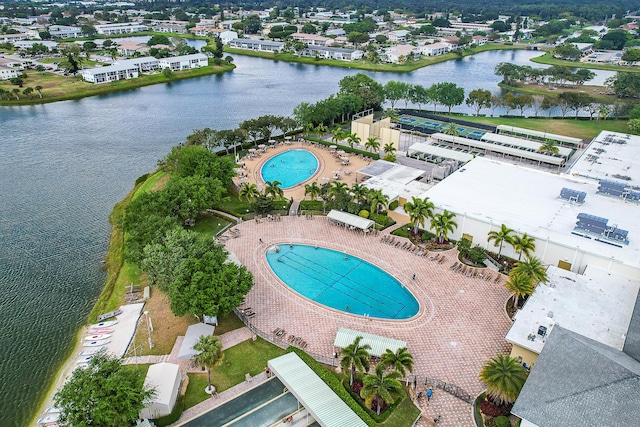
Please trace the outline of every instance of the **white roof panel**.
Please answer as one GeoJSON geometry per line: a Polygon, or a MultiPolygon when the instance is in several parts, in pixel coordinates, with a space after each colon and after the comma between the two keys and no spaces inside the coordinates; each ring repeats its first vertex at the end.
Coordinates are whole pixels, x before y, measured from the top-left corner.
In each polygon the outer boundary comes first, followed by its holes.
{"type": "Polygon", "coordinates": [[[327,216],[330,219],[344,223],[348,225],[356,227],[360,229],[367,229],[373,226],[375,222],[371,220],[355,215],[345,212],[337,210],[331,210],[327,216]]]}
{"type": "Polygon", "coordinates": [[[371,346],[369,354],[379,357],[389,349],[395,353],[398,348],[406,348],[407,343],[404,341],[394,339],[366,333],[345,328],[340,328],[337,333],[334,342],[334,347],[345,348],[354,342],[356,338],[360,336],[362,337],[361,344],[367,344],[371,346]]]}
{"type": "Polygon", "coordinates": [[[546,132],[542,132],[523,128],[505,125],[498,125],[497,128],[498,131],[502,131],[511,132],[515,134],[527,135],[561,142],[565,142],[573,144],[579,144],[583,141],[579,138],[570,137],[546,132]]]}
{"type": "MultiPolygon", "coordinates": [[[[503,134],[486,133],[481,138],[481,140],[505,145],[509,145],[513,147],[519,147],[523,149],[530,150],[537,152],[542,145],[542,143],[533,140],[529,140],[503,134]]],[[[561,156],[568,157],[571,155],[572,149],[564,147],[558,147],[559,153],[561,156]]]]}
{"type": "Polygon", "coordinates": [[[473,155],[451,149],[440,147],[433,145],[425,143],[415,143],[409,147],[409,151],[413,151],[449,159],[457,160],[465,163],[473,159],[473,155]]]}
{"type": "Polygon", "coordinates": [[[201,322],[188,327],[177,357],[180,360],[188,360],[193,358],[198,352],[193,349],[193,347],[199,340],[201,336],[213,335],[215,327],[201,322]]]}
{"type": "Polygon", "coordinates": [[[151,387],[155,388],[156,393],[151,400],[154,402],[164,405],[170,406],[174,391],[179,387],[180,381],[180,373],[179,366],[175,364],[164,362],[150,365],[145,380],[145,385],[151,387]]]}

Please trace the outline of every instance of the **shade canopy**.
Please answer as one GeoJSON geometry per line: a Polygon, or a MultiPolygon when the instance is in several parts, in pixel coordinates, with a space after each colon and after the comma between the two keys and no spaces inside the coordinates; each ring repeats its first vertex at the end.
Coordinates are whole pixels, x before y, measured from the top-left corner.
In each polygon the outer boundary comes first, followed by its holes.
{"type": "Polygon", "coordinates": [[[193,349],[193,347],[199,340],[201,336],[213,335],[215,327],[204,323],[200,323],[189,326],[188,328],[178,353],[177,359],[182,360],[186,360],[193,359],[199,352],[193,349]]]}
{"type": "Polygon", "coordinates": [[[341,223],[347,226],[352,226],[356,228],[364,230],[369,228],[373,226],[375,222],[371,220],[355,215],[345,212],[337,210],[331,210],[327,216],[331,220],[341,223]]]}
{"type": "Polygon", "coordinates": [[[357,337],[361,336],[362,340],[360,341],[361,345],[368,345],[371,347],[368,351],[370,355],[380,357],[388,349],[395,353],[399,348],[406,348],[407,342],[394,339],[366,333],[345,328],[340,328],[337,333],[334,342],[334,347],[340,348],[344,348],[352,344],[357,337]]]}

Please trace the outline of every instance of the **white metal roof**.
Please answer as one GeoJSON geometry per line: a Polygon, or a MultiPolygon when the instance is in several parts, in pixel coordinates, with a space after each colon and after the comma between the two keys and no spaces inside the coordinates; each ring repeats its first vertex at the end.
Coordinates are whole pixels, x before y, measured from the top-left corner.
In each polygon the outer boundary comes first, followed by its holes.
{"type": "Polygon", "coordinates": [[[334,342],[334,347],[345,348],[354,342],[356,338],[362,336],[361,345],[369,344],[371,348],[368,352],[371,355],[379,357],[388,349],[394,352],[398,349],[407,347],[407,343],[404,341],[394,339],[353,330],[345,328],[340,328],[337,333],[334,342]]]}
{"type": "Polygon", "coordinates": [[[323,427],[364,427],[368,425],[314,372],[296,353],[292,352],[268,361],[269,368],[308,411],[319,425],[323,427]]]}
{"type": "Polygon", "coordinates": [[[451,149],[440,147],[425,143],[415,143],[409,147],[409,151],[414,151],[448,159],[451,159],[463,162],[467,162],[473,159],[472,155],[451,149]]]}
{"type": "Polygon", "coordinates": [[[89,74],[96,75],[111,72],[126,71],[131,70],[137,72],[138,70],[138,66],[134,64],[120,63],[116,63],[118,64],[113,64],[108,66],[98,67],[83,70],[82,73],[85,74],[89,74]]]}
{"type": "MultiPolygon", "coordinates": [[[[532,140],[529,140],[503,134],[486,133],[481,138],[481,140],[510,146],[527,150],[532,150],[537,152],[543,143],[532,140]]],[[[558,147],[559,153],[561,156],[568,157],[571,155],[572,149],[564,147],[558,147]]]]}
{"type": "Polygon", "coordinates": [[[390,203],[401,197],[408,199],[412,197],[423,198],[426,192],[433,185],[417,181],[412,181],[407,184],[403,184],[379,177],[373,177],[363,182],[364,186],[370,189],[380,190],[389,198],[390,203]]]}
{"type": "Polygon", "coordinates": [[[193,358],[198,352],[192,348],[199,340],[201,336],[206,336],[214,334],[214,326],[202,323],[197,323],[188,327],[177,357],[180,360],[188,360],[193,358]]]}
{"type": "Polygon", "coordinates": [[[541,336],[537,336],[538,326],[548,327],[547,337],[551,331],[551,327],[557,323],[565,328],[606,345],[622,350],[640,286],[640,281],[612,274],[591,265],[586,268],[583,275],[570,272],[551,265],[547,270],[549,285],[538,285],[535,291],[529,298],[524,307],[516,313],[514,322],[505,337],[506,340],[540,354],[544,345],[544,341],[541,336]],[[535,335],[534,340],[529,339],[530,335],[535,335]]]}
{"type": "Polygon", "coordinates": [[[378,160],[370,164],[359,170],[358,173],[374,177],[378,177],[402,184],[406,184],[420,178],[426,174],[426,172],[422,170],[382,160],[378,160]]]}
{"type": "Polygon", "coordinates": [[[564,158],[552,156],[534,151],[529,151],[521,149],[495,144],[488,142],[474,140],[467,138],[454,136],[440,133],[437,133],[430,136],[434,139],[449,142],[455,145],[460,145],[481,150],[532,160],[559,166],[566,160],[564,158]]]}
{"type": "Polygon", "coordinates": [[[515,134],[527,135],[552,140],[574,144],[579,144],[583,141],[579,138],[570,137],[546,132],[542,132],[518,127],[503,125],[498,125],[497,128],[498,131],[502,131],[511,132],[515,134]]]}
{"type": "Polygon", "coordinates": [[[375,222],[371,220],[355,215],[345,212],[337,210],[331,210],[327,216],[330,219],[341,222],[350,226],[356,227],[360,229],[367,229],[374,225],[375,222]]]}
{"type": "Polygon", "coordinates": [[[166,362],[162,362],[149,366],[145,380],[145,386],[155,388],[155,395],[150,399],[152,402],[164,405],[171,406],[172,396],[179,386],[181,373],[180,375],[179,365],[166,362]]]}

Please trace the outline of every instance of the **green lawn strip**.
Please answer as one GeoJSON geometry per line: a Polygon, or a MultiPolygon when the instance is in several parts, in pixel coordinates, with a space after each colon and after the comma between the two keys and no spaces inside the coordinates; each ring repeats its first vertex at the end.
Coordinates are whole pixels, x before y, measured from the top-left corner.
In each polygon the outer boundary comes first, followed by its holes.
{"type": "MultiPolygon", "coordinates": [[[[200,68],[173,72],[171,77],[167,78],[160,72],[149,75],[143,75],[134,79],[120,80],[108,83],[94,84],[82,80],[80,76],[70,77],[61,76],[57,74],[48,72],[38,73],[29,73],[23,87],[43,86],[43,98],[41,99],[36,91],[31,99],[21,95],[19,100],[14,98],[10,100],[0,100],[0,105],[30,105],[75,99],[121,91],[129,90],[151,85],[221,73],[233,70],[236,66],[228,65],[216,67],[211,66],[213,60],[209,60],[209,66],[200,68]]],[[[8,82],[1,82],[0,88],[10,90],[16,87],[8,82]]]]}
{"type": "Polygon", "coordinates": [[[281,60],[287,62],[303,63],[317,65],[325,65],[344,68],[359,69],[368,71],[395,72],[410,72],[427,66],[476,54],[481,52],[493,50],[509,50],[526,49],[522,46],[518,46],[498,44],[488,44],[470,49],[466,49],[460,53],[449,53],[442,55],[421,58],[421,59],[403,64],[397,64],[381,63],[375,64],[364,60],[344,61],[340,60],[324,59],[312,57],[301,57],[296,55],[283,53],[260,52],[244,49],[232,48],[225,46],[224,51],[228,53],[265,58],[275,60],[281,60]]]}
{"type": "Polygon", "coordinates": [[[622,72],[640,72],[640,67],[613,65],[575,61],[571,61],[554,58],[552,52],[548,52],[543,55],[530,59],[533,62],[550,65],[560,65],[575,68],[583,68],[603,70],[622,72]]]}
{"type": "Polygon", "coordinates": [[[217,209],[226,212],[235,216],[241,217],[252,211],[252,205],[248,202],[239,198],[236,191],[230,189],[227,196],[228,196],[227,200],[218,206],[216,206],[217,209]]]}
{"type": "MultiPolygon", "coordinates": [[[[219,393],[243,382],[247,373],[254,377],[264,371],[268,360],[272,359],[284,354],[284,350],[258,337],[255,341],[249,340],[243,342],[224,351],[224,357],[220,365],[215,367],[211,372],[211,382],[219,393]]],[[[207,373],[195,374],[189,374],[189,383],[185,397],[185,408],[191,407],[211,397],[203,391],[207,385],[207,373]]]]}
{"type": "Polygon", "coordinates": [[[394,427],[399,426],[412,426],[420,414],[421,413],[420,409],[415,406],[409,397],[405,396],[397,405],[386,421],[380,424],[382,426],[394,427]]]}
{"type": "Polygon", "coordinates": [[[144,182],[143,183],[136,192],[133,197],[132,200],[136,198],[141,194],[147,192],[152,191],[155,186],[161,179],[167,175],[167,173],[163,171],[156,171],[155,173],[149,174],[138,179],[138,181],[144,182]]]}
{"type": "Polygon", "coordinates": [[[606,130],[624,133],[628,133],[627,120],[589,120],[534,118],[514,118],[465,116],[464,120],[492,125],[505,125],[525,128],[544,132],[548,132],[568,136],[577,137],[589,141],[596,137],[601,131],[606,130]]]}
{"type": "Polygon", "coordinates": [[[231,222],[220,217],[212,215],[201,215],[197,220],[195,226],[190,229],[201,234],[211,240],[218,232],[226,227],[231,222]]]}
{"type": "Polygon", "coordinates": [[[218,326],[215,327],[214,335],[221,335],[225,333],[229,332],[233,330],[239,329],[245,326],[243,322],[239,319],[235,313],[232,312],[226,316],[218,318],[218,326]]]}

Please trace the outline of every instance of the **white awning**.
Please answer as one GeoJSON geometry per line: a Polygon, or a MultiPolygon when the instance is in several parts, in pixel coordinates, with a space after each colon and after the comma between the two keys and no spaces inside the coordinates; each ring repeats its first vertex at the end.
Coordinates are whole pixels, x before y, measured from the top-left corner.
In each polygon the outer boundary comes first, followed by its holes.
{"type": "Polygon", "coordinates": [[[410,146],[408,151],[413,152],[418,152],[426,154],[433,156],[460,161],[465,163],[473,159],[473,155],[466,153],[425,143],[415,143],[410,146]]]}
{"type": "Polygon", "coordinates": [[[192,348],[199,340],[201,336],[206,336],[214,334],[214,326],[209,325],[202,323],[191,325],[188,328],[178,353],[177,359],[182,360],[194,359],[192,358],[199,353],[192,348]]]}
{"type": "Polygon", "coordinates": [[[346,212],[335,210],[331,210],[327,216],[331,220],[337,221],[346,225],[355,227],[364,230],[369,228],[373,226],[375,222],[371,220],[355,215],[346,212]]]}
{"type": "MultiPolygon", "coordinates": [[[[537,141],[524,139],[506,135],[507,134],[499,134],[487,133],[481,137],[481,140],[497,144],[506,145],[517,148],[536,151],[537,152],[542,145],[542,143],[537,141]]],[[[558,147],[559,153],[560,155],[568,158],[571,154],[572,150],[565,147],[558,147]]]]}
{"type": "Polygon", "coordinates": [[[334,342],[334,347],[340,348],[344,348],[352,344],[357,337],[361,336],[362,340],[360,341],[362,345],[367,344],[372,348],[368,351],[370,355],[380,357],[388,349],[395,353],[398,349],[407,347],[407,343],[404,341],[394,339],[366,333],[345,328],[340,328],[337,333],[334,342]]]}
{"type": "Polygon", "coordinates": [[[318,424],[323,427],[364,427],[368,425],[310,368],[296,353],[292,352],[268,361],[269,368],[308,411],[318,424]]]}
{"type": "Polygon", "coordinates": [[[498,125],[496,130],[500,131],[511,132],[509,133],[524,135],[546,139],[555,141],[564,142],[576,145],[582,143],[582,140],[579,138],[570,137],[546,132],[542,132],[518,127],[503,125],[498,125]]]}

